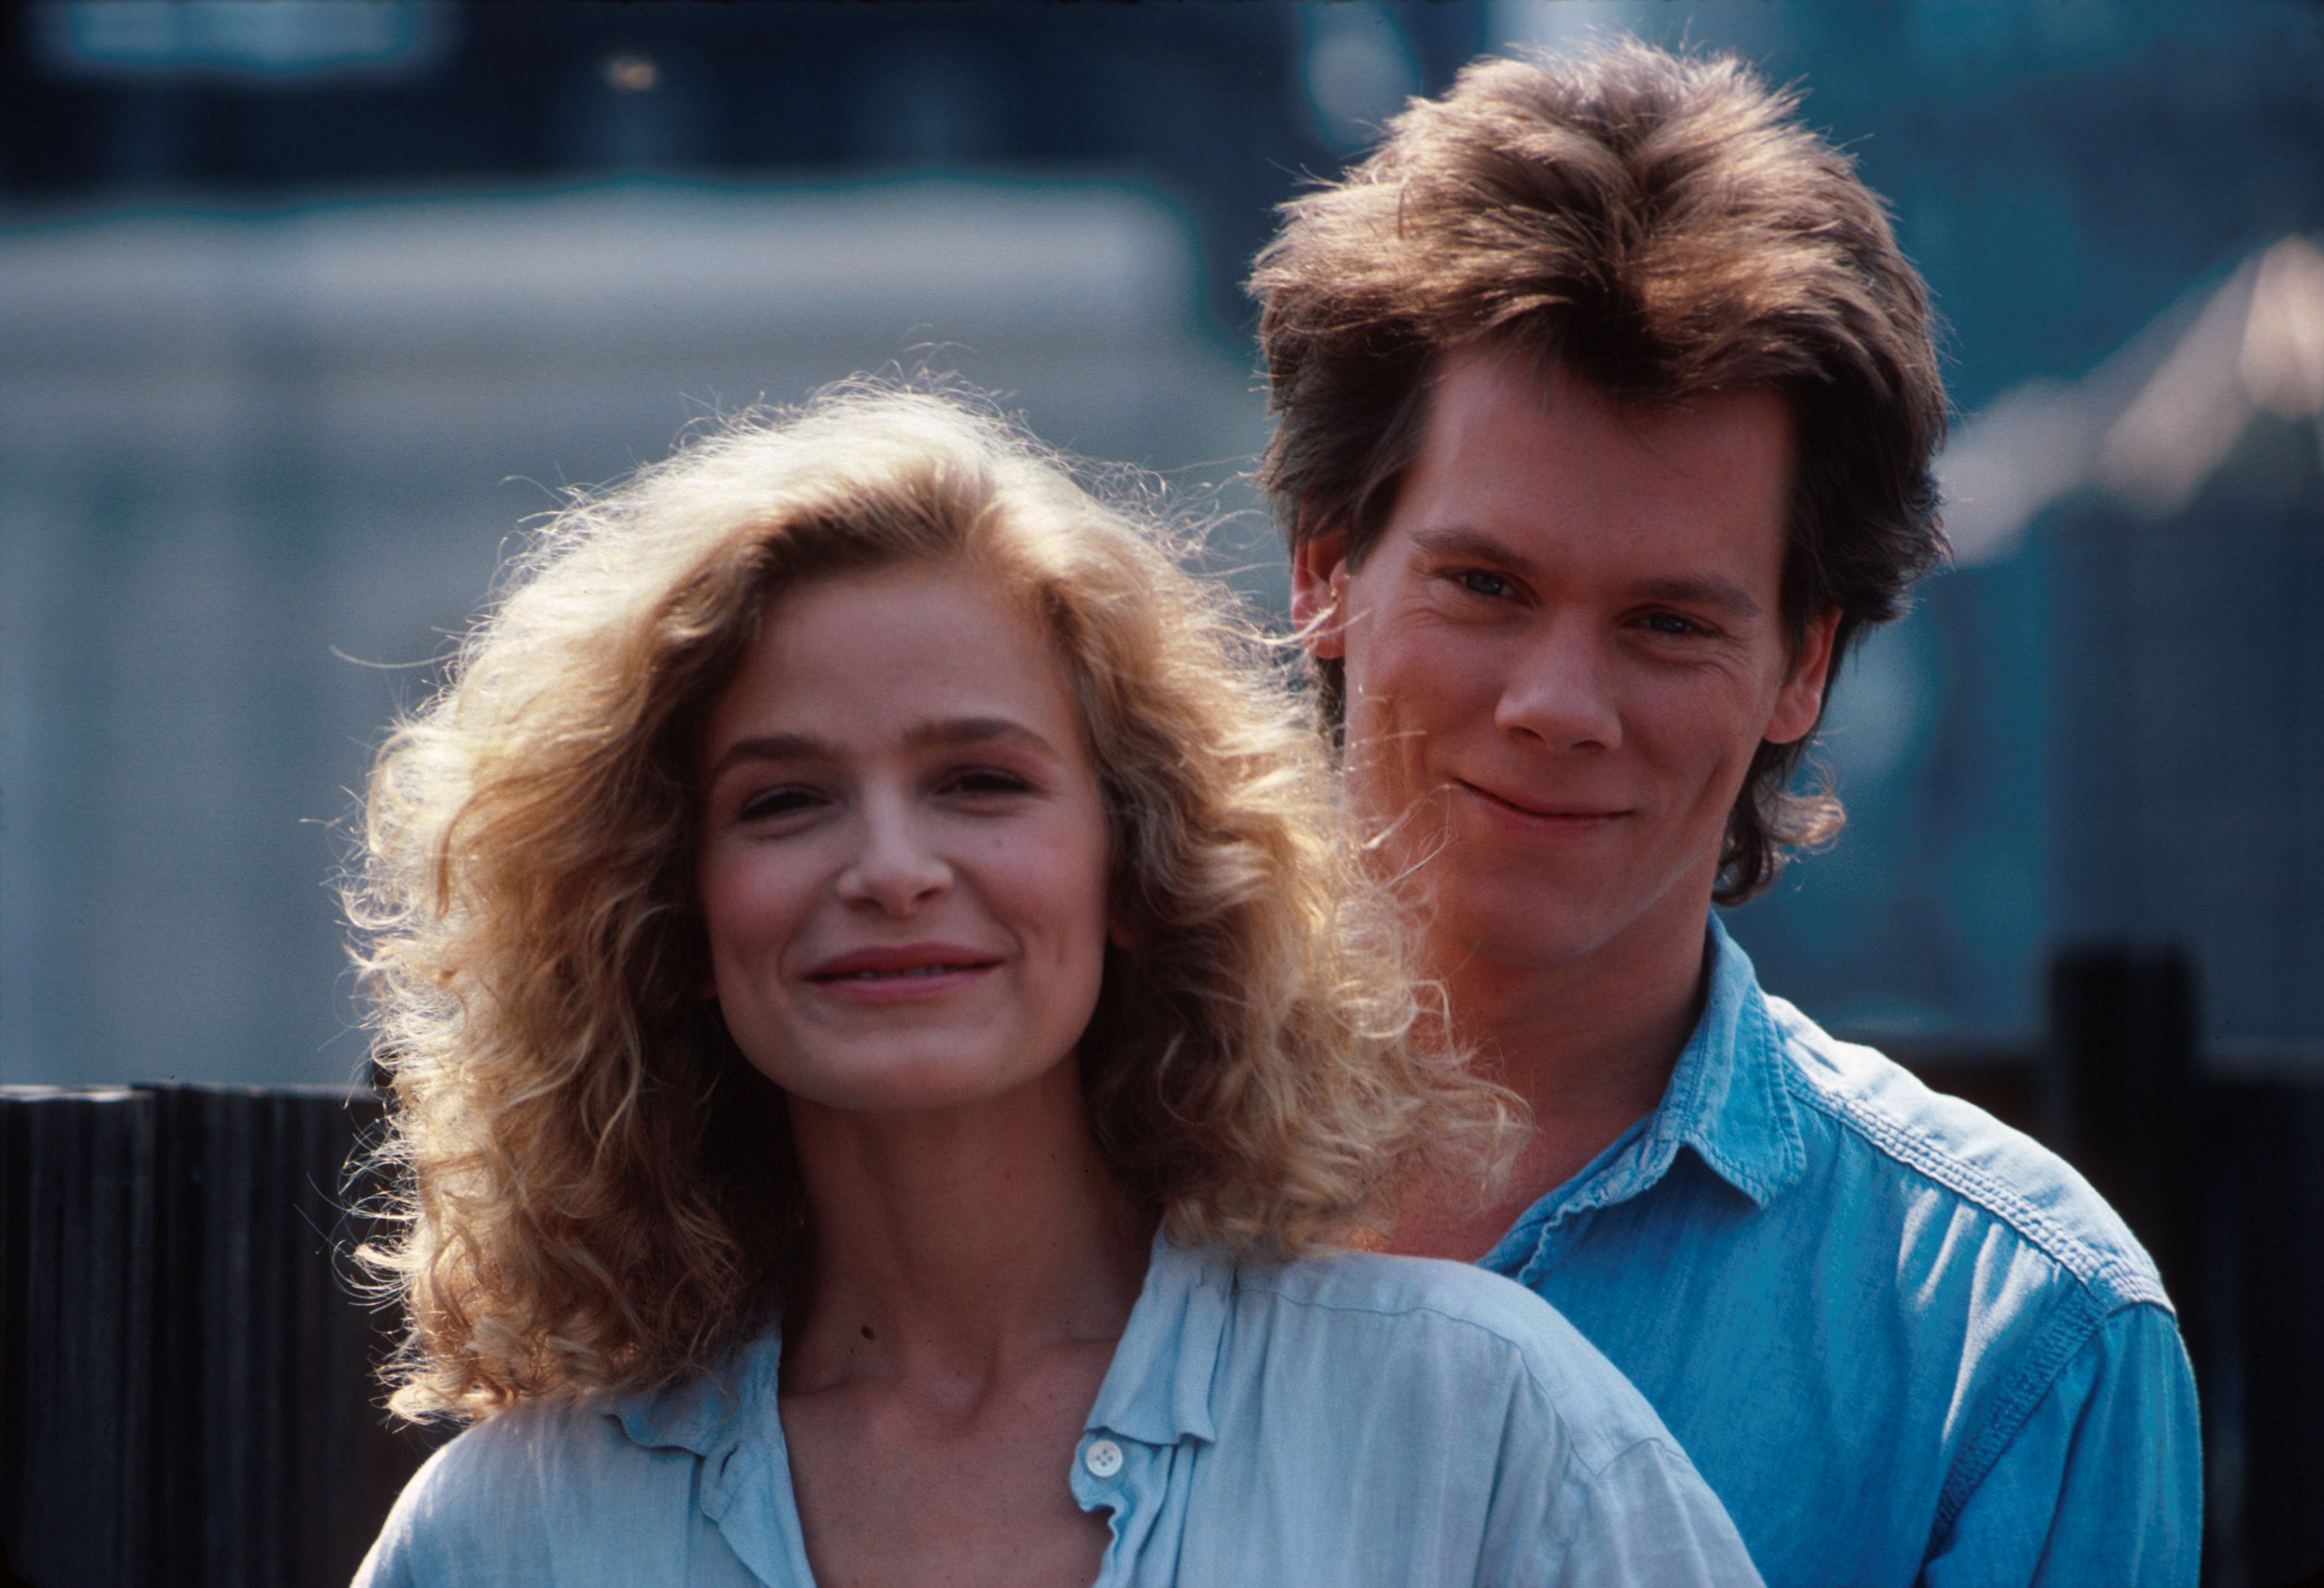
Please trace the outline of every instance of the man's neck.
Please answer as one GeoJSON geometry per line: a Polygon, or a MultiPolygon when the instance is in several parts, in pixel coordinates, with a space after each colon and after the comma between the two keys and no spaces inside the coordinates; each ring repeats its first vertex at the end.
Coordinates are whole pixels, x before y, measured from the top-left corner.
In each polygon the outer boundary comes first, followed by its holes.
{"type": "Polygon", "coordinates": [[[1411,1197],[1398,1217],[1394,1251],[1471,1260],[1482,1256],[1526,1208],[1571,1178],[1633,1123],[1656,1107],[1700,1016],[1707,978],[1706,912],[1693,916],[1692,929],[1628,932],[1588,956],[1559,965],[1509,966],[1473,954],[1444,968],[1443,977],[1459,1038],[1532,1109],[1534,1132],[1503,1190],[1485,1205],[1462,1186],[1432,1187],[1411,1197]]]}

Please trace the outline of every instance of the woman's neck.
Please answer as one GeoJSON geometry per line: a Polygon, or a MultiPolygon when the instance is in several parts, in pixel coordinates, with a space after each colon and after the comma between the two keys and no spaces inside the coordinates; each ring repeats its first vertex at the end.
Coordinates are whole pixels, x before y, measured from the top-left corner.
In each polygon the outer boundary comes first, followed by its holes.
{"type": "Polygon", "coordinates": [[[786,1394],[808,1394],[865,1377],[895,1382],[935,1374],[955,1383],[1007,1377],[1017,1364],[1057,1344],[1117,1339],[1141,1288],[1153,1224],[1136,1210],[1102,1156],[1090,1129],[1075,1063],[1070,1057],[1035,1081],[999,1097],[952,1109],[890,1112],[838,1111],[794,1098],[790,1114],[813,1221],[815,1261],[805,1309],[788,1326],[782,1374],[786,1394]]]}

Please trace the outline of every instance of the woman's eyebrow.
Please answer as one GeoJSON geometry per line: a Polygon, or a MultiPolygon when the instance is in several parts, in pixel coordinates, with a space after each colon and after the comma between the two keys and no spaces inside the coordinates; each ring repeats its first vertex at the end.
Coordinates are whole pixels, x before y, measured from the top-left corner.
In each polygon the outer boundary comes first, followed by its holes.
{"type": "Polygon", "coordinates": [[[748,737],[735,741],[722,752],[708,774],[713,782],[732,766],[748,761],[787,761],[831,757],[835,752],[832,746],[805,734],[788,733],[748,737]]]}
{"type": "MultiPolygon", "coordinates": [[[[1006,717],[975,716],[925,720],[908,729],[903,738],[908,749],[954,748],[1010,741],[1052,756],[1056,752],[1046,737],[1019,722],[1006,717]]],[[[713,782],[733,766],[746,762],[778,762],[834,759],[841,753],[837,747],[811,735],[795,732],[743,737],[724,748],[708,774],[713,782]]]]}
{"type": "Polygon", "coordinates": [[[957,748],[1000,742],[1012,742],[1043,752],[1056,753],[1047,738],[1020,722],[1007,717],[976,716],[923,721],[906,732],[906,743],[912,748],[957,748]]]}

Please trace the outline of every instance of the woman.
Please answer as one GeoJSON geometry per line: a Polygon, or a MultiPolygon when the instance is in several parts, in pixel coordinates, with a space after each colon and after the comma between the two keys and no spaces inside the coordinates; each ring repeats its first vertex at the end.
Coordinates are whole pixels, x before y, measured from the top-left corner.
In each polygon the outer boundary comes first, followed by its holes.
{"type": "Polygon", "coordinates": [[[1388,922],[1344,867],[1316,743],[1218,596],[1007,429],[941,396],[855,388],[793,415],[739,422],[550,524],[459,654],[448,688],[382,752],[353,907],[398,1098],[389,1158],[409,1176],[408,1223],[386,1254],[413,1323],[394,1408],[476,1419],[407,1489],[358,1581],[401,1583],[1388,1583],[1756,1582],[1730,1526],[1641,1399],[1545,1306],[1508,1282],[1458,1266],[1323,1251],[1395,1190],[1388,1166],[1494,1152],[1501,1094],[1421,1054],[1388,922]]]}

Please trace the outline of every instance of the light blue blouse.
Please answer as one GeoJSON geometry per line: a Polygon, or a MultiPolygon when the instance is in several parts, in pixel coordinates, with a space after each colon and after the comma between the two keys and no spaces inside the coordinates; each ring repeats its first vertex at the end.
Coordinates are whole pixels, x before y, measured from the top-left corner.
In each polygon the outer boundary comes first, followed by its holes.
{"type": "MultiPolygon", "coordinates": [[[[1100,1588],[1267,1584],[1270,1588],[1448,1588],[1451,1584],[1751,1585],[1760,1582],[1727,1517],[1643,1399],[1554,1310],[1508,1280],[1452,1263],[1352,1253],[1241,1268],[1157,1240],[1146,1281],[1086,1424],[1068,1479],[1081,1507],[1111,1513],[1100,1588]]],[[[725,1386],[702,1380],[650,1397],[507,1412],[467,1431],[437,1454],[408,1486],[356,1579],[358,1588],[799,1585],[812,1583],[777,1405],[779,1334],[770,1334],[744,1353],[725,1386]]]]}

